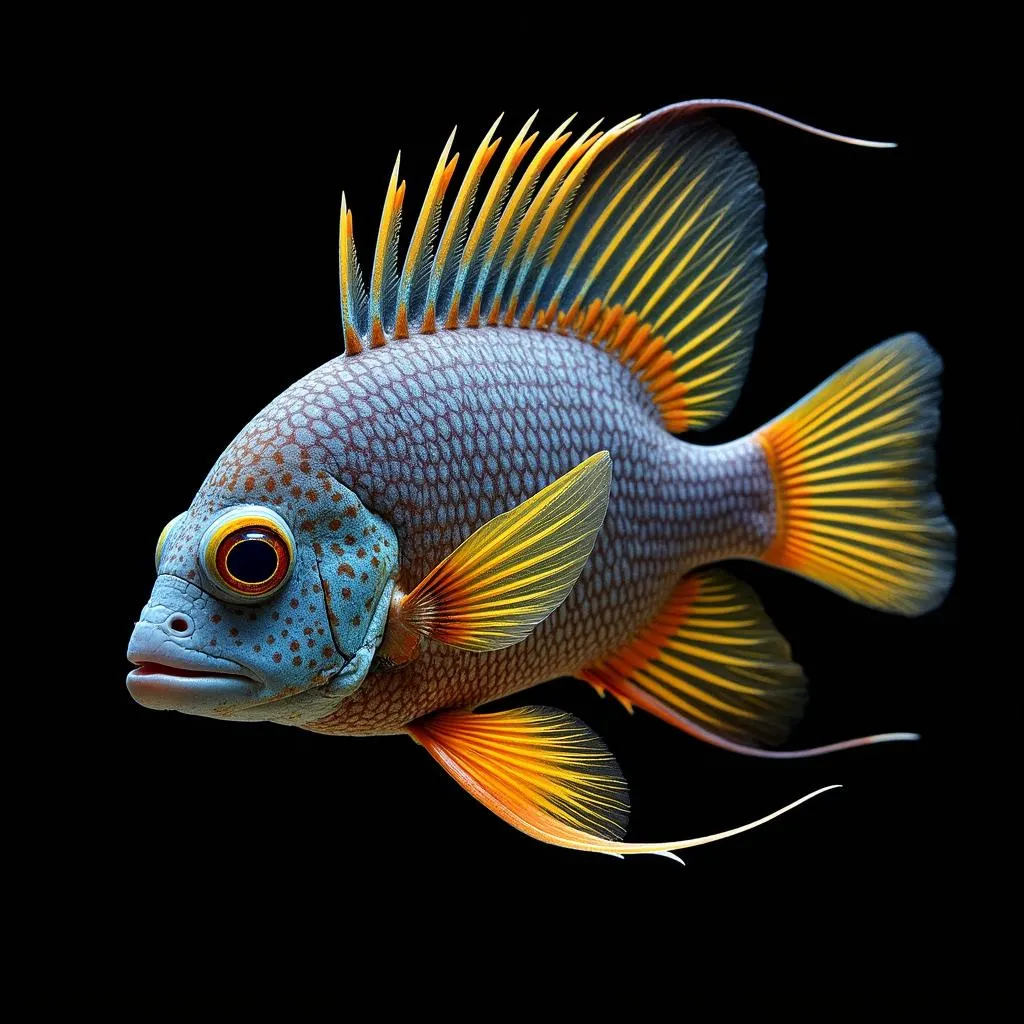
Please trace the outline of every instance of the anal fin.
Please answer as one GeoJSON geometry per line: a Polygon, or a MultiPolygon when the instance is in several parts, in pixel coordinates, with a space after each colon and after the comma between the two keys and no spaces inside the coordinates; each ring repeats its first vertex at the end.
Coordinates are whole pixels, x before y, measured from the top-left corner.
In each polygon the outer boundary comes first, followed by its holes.
{"type": "Polygon", "coordinates": [[[810,749],[790,751],[765,750],[783,743],[802,715],[806,699],[806,679],[800,666],[791,660],[789,645],[774,627],[752,588],[722,570],[703,570],[684,577],[657,616],[621,649],[583,668],[576,675],[602,692],[610,692],[628,706],[635,705],[692,735],[720,747],[743,754],[780,759],[812,756],[877,742],[918,738],[914,733],[891,733],[855,739],[810,749]]]}

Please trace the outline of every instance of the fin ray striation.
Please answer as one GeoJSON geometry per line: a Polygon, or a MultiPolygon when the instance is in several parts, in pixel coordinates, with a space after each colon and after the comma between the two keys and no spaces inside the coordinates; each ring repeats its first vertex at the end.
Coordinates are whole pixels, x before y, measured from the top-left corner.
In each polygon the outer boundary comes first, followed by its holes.
{"type": "Polygon", "coordinates": [[[552,331],[603,348],[642,378],[668,430],[705,430],[729,413],[742,385],[763,303],[763,199],[753,164],[731,134],[698,112],[702,104],[679,104],[642,119],[630,118],[604,131],[595,123],[573,140],[565,121],[538,148],[531,117],[501,155],[496,121],[470,159],[441,231],[442,207],[460,154],[450,156],[454,132],[439,158],[399,272],[398,236],[405,190],[396,166],[386,194],[367,295],[357,262],[351,210],[344,206],[340,244],[343,334],[348,355],[414,335],[490,326],[552,331]]]}

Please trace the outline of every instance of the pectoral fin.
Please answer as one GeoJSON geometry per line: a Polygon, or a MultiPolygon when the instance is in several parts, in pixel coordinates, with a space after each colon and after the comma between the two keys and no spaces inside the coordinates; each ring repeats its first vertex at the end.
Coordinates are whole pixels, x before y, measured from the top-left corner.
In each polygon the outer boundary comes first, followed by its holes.
{"type": "Polygon", "coordinates": [[[589,556],[607,509],[611,476],[611,458],[607,451],[594,455],[526,501],[486,523],[438,565],[410,592],[393,603],[392,613],[406,631],[464,650],[493,651],[518,643],[562,603],[577,580],[589,556]]]}
{"type": "Polygon", "coordinates": [[[755,822],[706,837],[661,843],[626,843],[619,841],[626,829],[629,807],[628,788],[617,763],[602,742],[587,726],[569,714],[535,705],[487,715],[458,710],[442,712],[413,723],[406,729],[463,788],[509,824],[538,840],[562,847],[617,856],[644,853],[672,856],[671,851],[715,841],[752,829],[826,790],[818,790],[755,822]]]}

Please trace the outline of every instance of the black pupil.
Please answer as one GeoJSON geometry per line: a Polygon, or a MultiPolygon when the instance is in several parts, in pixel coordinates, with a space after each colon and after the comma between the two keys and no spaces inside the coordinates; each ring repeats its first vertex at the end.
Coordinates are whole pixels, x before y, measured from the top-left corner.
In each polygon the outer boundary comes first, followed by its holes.
{"type": "Polygon", "coordinates": [[[261,537],[253,537],[242,540],[233,547],[228,554],[226,564],[228,570],[234,578],[244,583],[255,584],[263,583],[273,576],[278,566],[278,555],[274,547],[261,537]]]}

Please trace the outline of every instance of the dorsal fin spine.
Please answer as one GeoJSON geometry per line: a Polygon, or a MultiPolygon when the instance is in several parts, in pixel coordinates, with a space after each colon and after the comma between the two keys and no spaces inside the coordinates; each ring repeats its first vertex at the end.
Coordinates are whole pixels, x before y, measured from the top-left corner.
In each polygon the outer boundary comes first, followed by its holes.
{"type": "Polygon", "coordinates": [[[402,204],[405,192],[405,183],[398,187],[398,177],[401,153],[397,157],[389,184],[379,227],[372,272],[369,302],[369,313],[371,328],[371,345],[378,348],[386,343],[385,326],[383,322],[384,294],[393,288],[397,278],[397,250],[402,204]]]}
{"type": "MultiPolygon", "coordinates": [[[[455,281],[448,316],[448,322],[457,321],[462,294],[475,258],[481,247],[489,244],[496,228],[499,216],[506,200],[511,179],[539,134],[535,132],[528,140],[524,140],[538,112],[534,111],[511,144],[478,211],[477,216],[466,242],[455,281]]],[[[487,273],[488,265],[486,258],[480,262],[472,288],[473,301],[472,306],[477,323],[467,323],[476,327],[479,321],[480,298],[476,291],[476,282],[487,273]]]]}
{"type": "MultiPolygon", "coordinates": [[[[441,278],[442,289],[447,277],[452,276],[451,299],[449,303],[449,313],[446,319],[446,327],[453,330],[460,326],[459,309],[463,284],[476,242],[474,241],[467,260],[465,251],[469,249],[470,240],[468,236],[462,246],[464,251],[462,259],[458,259],[456,253],[450,253],[441,278]]],[[[459,228],[458,237],[466,236],[469,215],[471,215],[475,194],[479,186],[479,180],[488,165],[499,148],[502,140],[499,136],[488,148],[483,157],[477,177],[477,182],[469,199],[465,213],[459,228]]]]}
{"type": "Polygon", "coordinates": [[[363,300],[361,276],[353,238],[352,213],[348,208],[346,198],[343,192],[342,197],[339,236],[339,280],[341,296],[341,316],[346,349],[346,354],[353,355],[362,351],[361,333],[359,319],[360,305],[363,300]]]}
{"type": "MultiPolygon", "coordinates": [[[[599,120],[589,127],[566,152],[540,187],[520,225],[502,273],[508,281],[517,257],[522,254],[511,293],[504,302],[506,309],[504,322],[507,327],[513,325],[524,283],[539,249],[555,216],[565,207],[565,202],[574,192],[574,185],[579,183],[580,174],[573,177],[570,172],[605,134],[601,133],[594,134],[601,121],[599,120]]],[[[504,290],[500,279],[496,299],[504,290]]],[[[589,166],[589,160],[582,168],[581,172],[589,166]]]]}
{"type": "MultiPolygon", "coordinates": [[[[514,243],[515,234],[528,209],[539,177],[558,151],[571,137],[571,133],[561,131],[574,119],[573,114],[547,139],[514,189],[496,228],[486,259],[487,273],[482,273],[476,289],[482,306],[487,288],[487,279],[493,271],[503,267],[509,251],[514,243]]],[[[498,279],[493,292],[493,300],[488,315],[488,325],[496,326],[501,303],[501,292],[507,272],[503,275],[499,270],[498,279]]]]}
{"type": "MultiPolygon", "coordinates": [[[[470,162],[441,235],[434,258],[428,283],[424,311],[424,324],[430,323],[432,330],[436,319],[436,306],[441,283],[449,267],[450,258],[458,249],[469,212],[472,206],[480,178],[493,152],[491,140],[501,118],[499,116],[484,137],[470,162]]],[[[423,331],[428,332],[425,325],[423,331]]]]}
{"type": "MultiPolygon", "coordinates": [[[[523,328],[530,326],[549,272],[556,260],[563,244],[601,186],[619,164],[624,154],[620,154],[596,180],[587,197],[572,210],[572,215],[566,218],[585,175],[599,155],[635,121],[632,116],[591,140],[590,150],[581,156],[546,212],[529,257],[529,263],[525,260],[520,272],[515,291],[517,295],[532,268],[531,264],[542,245],[548,245],[547,251],[541,253],[543,261],[538,273],[520,323],[523,328]]],[[[596,233],[589,236],[579,251],[573,253],[572,262],[573,270],[579,264],[596,233]]],[[[557,297],[540,316],[541,324],[548,324],[553,318],[558,302],[557,297]]],[[[634,181],[649,164],[649,160],[634,177],[634,181]]]]}
{"type": "Polygon", "coordinates": [[[598,122],[585,131],[562,156],[547,176],[540,184],[521,217],[503,262],[494,293],[494,304],[506,310],[505,323],[510,327],[513,321],[517,303],[515,292],[506,297],[506,292],[513,270],[520,265],[522,250],[534,233],[534,227],[547,207],[551,197],[561,185],[567,172],[585,150],[586,146],[596,141],[591,136],[597,126],[598,122]]]}
{"type": "Polygon", "coordinates": [[[433,234],[436,229],[445,190],[454,170],[454,161],[449,165],[448,158],[454,139],[456,129],[453,129],[437,162],[417,220],[405,259],[398,289],[395,337],[404,338],[409,336],[410,303],[413,284],[418,279],[422,268],[429,260],[433,234]]]}
{"type": "MultiPolygon", "coordinates": [[[[607,204],[595,221],[583,241],[571,255],[565,271],[548,307],[556,309],[561,300],[565,289],[603,227],[619,205],[626,197],[634,184],[647,169],[659,153],[656,148],[619,189],[612,201],[607,204]]],[[[593,197],[597,195],[604,182],[618,166],[625,154],[621,154],[605,171],[594,184],[590,194],[583,203],[578,205],[552,249],[534,288],[534,297],[539,296],[548,270],[553,265],[564,242],[577,222],[581,219],[593,197]]],[[[576,290],[578,294],[585,294],[603,266],[603,262],[599,260],[582,286],[576,290]]],[[[639,217],[654,196],[650,193],[635,211],[634,219],[639,217]]],[[[605,145],[624,129],[621,124],[607,134],[605,145]]],[[[625,232],[623,227],[615,241],[616,246],[625,232]]],[[[667,180],[671,170],[663,176],[667,180]]],[[[593,153],[591,159],[596,158],[597,153],[593,153]]]]}

